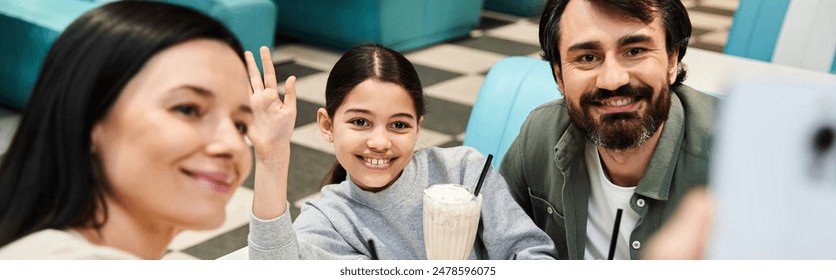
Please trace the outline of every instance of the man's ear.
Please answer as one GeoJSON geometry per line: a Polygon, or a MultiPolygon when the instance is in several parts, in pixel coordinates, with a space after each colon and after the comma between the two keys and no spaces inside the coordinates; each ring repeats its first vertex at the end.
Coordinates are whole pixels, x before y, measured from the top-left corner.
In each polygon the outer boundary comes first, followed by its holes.
{"type": "Polygon", "coordinates": [[[554,77],[561,95],[565,95],[564,91],[564,87],[562,74],[560,66],[556,64],[552,64],[552,66],[554,77]]]}
{"type": "Polygon", "coordinates": [[[326,141],[333,144],[333,123],[324,107],[317,110],[317,123],[321,133],[326,141]]]}
{"type": "Polygon", "coordinates": [[[676,79],[678,73],[681,66],[679,61],[678,60],[678,50],[674,50],[669,56],[669,66],[668,73],[669,85],[672,85],[676,79]]]}

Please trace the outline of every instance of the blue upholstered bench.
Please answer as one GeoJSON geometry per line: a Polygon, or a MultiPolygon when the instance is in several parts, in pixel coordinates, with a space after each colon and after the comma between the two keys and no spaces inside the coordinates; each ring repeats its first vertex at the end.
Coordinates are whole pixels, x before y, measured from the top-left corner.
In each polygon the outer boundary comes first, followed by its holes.
{"type": "Polygon", "coordinates": [[[541,14],[545,6],[546,0],[485,0],[485,9],[488,10],[520,16],[529,17],[541,14]]]}
{"type": "Polygon", "coordinates": [[[733,22],[724,52],[728,54],[769,62],[836,74],[836,2],[829,0],[741,0],[734,16],[733,22]]]}
{"type": "Polygon", "coordinates": [[[544,103],[562,97],[555,82],[548,62],[527,57],[507,57],[496,63],[487,74],[471,112],[465,134],[464,145],[473,147],[483,154],[494,154],[493,165],[498,166],[508,148],[518,135],[520,127],[531,110],[544,103]]]}
{"type": "Polygon", "coordinates": [[[279,8],[280,16],[278,31],[283,34],[300,39],[305,42],[337,49],[344,50],[361,43],[377,43],[399,51],[406,51],[451,39],[468,35],[472,28],[479,23],[483,0],[297,0],[274,0],[279,8]]]}
{"type": "MultiPolygon", "coordinates": [[[[18,109],[23,108],[34,84],[42,63],[52,43],[69,24],[84,12],[110,1],[100,0],[89,1],[75,0],[0,0],[0,64],[0,99],[0,103],[18,109]]],[[[158,0],[158,1],[184,5],[203,12],[221,21],[236,34],[246,49],[255,50],[262,45],[273,47],[277,12],[275,5],[269,0],[203,0],[199,1],[177,0],[158,0]]]]}

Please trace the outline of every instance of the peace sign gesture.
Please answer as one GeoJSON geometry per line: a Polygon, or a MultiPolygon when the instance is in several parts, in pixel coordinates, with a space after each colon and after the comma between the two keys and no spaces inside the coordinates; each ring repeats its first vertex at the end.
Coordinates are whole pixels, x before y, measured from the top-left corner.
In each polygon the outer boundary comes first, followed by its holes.
{"type": "Polygon", "coordinates": [[[268,160],[276,159],[278,152],[289,152],[290,139],[292,134],[296,117],[296,93],[295,82],[296,78],[292,76],[287,79],[285,85],[285,97],[283,102],[279,97],[278,86],[274,66],[272,62],[270,51],[267,47],[261,46],[260,51],[261,62],[264,70],[263,81],[253,55],[250,51],[245,52],[245,58],[253,91],[250,100],[254,116],[254,120],[247,134],[255,149],[256,159],[268,160]]]}

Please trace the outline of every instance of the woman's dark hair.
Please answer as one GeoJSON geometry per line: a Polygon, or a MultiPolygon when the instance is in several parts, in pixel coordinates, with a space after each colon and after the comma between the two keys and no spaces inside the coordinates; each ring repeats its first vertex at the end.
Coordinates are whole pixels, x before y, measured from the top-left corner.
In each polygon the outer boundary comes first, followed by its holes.
{"type": "MultiPolygon", "coordinates": [[[[326,103],[325,108],[329,117],[333,119],[334,114],[350,92],[359,84],[366,80],[371,79],[396,84],[404,88],[410,94],[418,118],[424,116],[426,109],[423,92],[419,77],[413,65],[401,54],[388,48],[378,45],[359,45],[348,50],[336,63],[330,73],[327,81],[325,93],[326,97],[326,103]]],[[[346,179],[346,170],[336,161],[333,166],[322,181],[321,185],[340,183],[346,179]]]]}
{"type": "Polygon", "coordinates": [[[28,234],[45,229],[64,229],[72,227],[88,227],[99,228],[107,221],[107,208],[103,198],[110,191],[106,181],[98,176],[100,167],[91,153],[91,132],[94,125],[106,116],[126,85],[153,55],[165,49],[186,41],[201,38],[216,40],[228,44],[243,59],[243,49],[234,35],[221,23],[196,11],[183,7],[153,2],[119,1],[104,5],[83,14],[64,30],[49,50],[12,142],[0,166],[0,247],[28,234]]]}
{"type": "MultiPolygon", "coordinates": [[[[680,0],[589,0],[593,5],[618,12],[630,18],[636,19],[646,24],[652,22],[658,12],[661,16],[665,30],[667,53],[671,54],[678,49],[678,56],[677,60],[682,67],[681,61],[686,52],[692,29],[688,13],[680,0]]],[[[556,66],[560,68],[559,40],[560,36],[559,23],[567,5],[570,0],[548,0],[540,20],[539,31],[540,46],[543,51],[543,59],[550,62],[552,69],[556,66]]],[[[672,86],[677,86],[685,80],[687,70],[683,67],[677,69],[677,77],[672,86]]]]}

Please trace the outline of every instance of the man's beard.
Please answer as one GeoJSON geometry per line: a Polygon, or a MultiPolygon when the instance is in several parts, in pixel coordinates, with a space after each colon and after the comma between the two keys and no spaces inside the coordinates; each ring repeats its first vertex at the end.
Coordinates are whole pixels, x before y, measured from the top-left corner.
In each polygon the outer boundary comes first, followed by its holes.
{"type": "Polygon", "coordinates": [[[640,146],[656,132],[660,125],[667,120],[670,104],[669,87],[664,87],[653,101],[653,89],[645,84],[637,87],[626,85],[613,91],[600,89],[582,94],[579,101],[580,108],[576,108],[571,102],[567,102],[568,113],[574,125],[584,131],[588,140],[594,144],[603,148],[613,150],[624,150],[640,146]],[[648,108],[640,112],[624,112],[603,114],[599,120],[593,118],[590,112],[594,106],[604,106],[600,101],[612,97],[623,97],[632,98],[636,101],[647,101],[648,108]]]}

